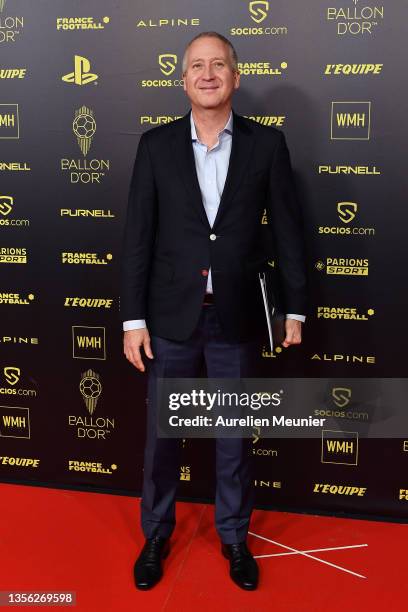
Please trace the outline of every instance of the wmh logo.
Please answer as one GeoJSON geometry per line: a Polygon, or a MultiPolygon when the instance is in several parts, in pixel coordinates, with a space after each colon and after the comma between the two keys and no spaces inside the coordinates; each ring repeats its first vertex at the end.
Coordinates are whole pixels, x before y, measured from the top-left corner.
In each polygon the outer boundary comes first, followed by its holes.
{"type": "Polygon", "coordinates": [[[370,140],[371,118],[371,102],[337,102],[332,102],[331,115],[331,140],[370,140]]]}
{"type": "Polygon", "coordinates": [[[73,359],[89,359],[106,360],[105,327],[72,326],[73,359]]]}
{"type": "Polygon", "coordinates": [[[345,465],[358,465],[358,432],[348,432],[328,430],[322,430],[322,440],[321,463],[333,463],[345,465]]]}
{"type": "Polygon", "coordinates": [[[23,438],[30,438],[30,430],[29,409],[27,408],[13,407],[0,406],[0,437],[23,438]]]}
{"type": "Polygon", "coordinates": [[[18,104],[0,104],[0,139],[19,139],[19,119],[18,104]]]}

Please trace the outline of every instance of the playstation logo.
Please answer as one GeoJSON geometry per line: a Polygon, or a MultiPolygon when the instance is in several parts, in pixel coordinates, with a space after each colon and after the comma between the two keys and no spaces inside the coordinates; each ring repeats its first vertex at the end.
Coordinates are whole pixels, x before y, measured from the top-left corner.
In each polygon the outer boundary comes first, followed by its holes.
{"type": "Polygon", "coordinates": [[[90,72],[90,63],[88,59],[82,56],[74,55],[74,71],[63,76],[62,75],[62,80],[68,83],[74,83],[77,85],[85,85],[96,80],[98,77],[98,75],[90,72]]]}

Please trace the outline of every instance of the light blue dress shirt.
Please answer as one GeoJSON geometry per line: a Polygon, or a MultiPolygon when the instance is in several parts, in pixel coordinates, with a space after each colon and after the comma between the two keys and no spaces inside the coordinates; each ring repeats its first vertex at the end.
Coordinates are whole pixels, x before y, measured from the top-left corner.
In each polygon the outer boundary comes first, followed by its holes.
{"type": "MultiPolygon", "coordinates": [[[[202,197],[203,205],[210,225],[212,228],[218,209],[227,175],[232,142],[233,116],[231,112],[227,122],[223,129],[218,135],[218,140],[210,149],[198,139],[192,112],[190,115],[191,127],[191,135],[197,175],[202,197]]],[[[146,320],[133,320],[123,322],[123,330],[126,331],[134,329],[138,329],[146,327],[146,320]]],[[[207,293],[213,293],[212,283],[211,267],[207,279],[207,293]]],[[[306,316],[294,314],[287,314],[286,317],[304,322],[306,316]]]]}

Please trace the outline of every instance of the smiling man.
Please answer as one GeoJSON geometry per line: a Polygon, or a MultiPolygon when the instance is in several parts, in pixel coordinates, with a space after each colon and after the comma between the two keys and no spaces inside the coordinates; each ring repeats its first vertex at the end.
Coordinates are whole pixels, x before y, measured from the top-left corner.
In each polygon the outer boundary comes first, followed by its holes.
{"type": "MultiPolygon", "coordinates": [[[[124,354],[140,372],[146,371],[140,348],[148,358],[148,410],[141,513],[142,527],[146,540],[134,568],[135,583],[138,589],[150,589],[163,575],[162,561],[170,551],[169,541],[175,527],[175,502],[179,473],[180,440],[156,437],[156,383],[158,378],[193,378],[199,376],[203,362],[210,378],[242,378],[251,376],[261,334],[266,330],[258,272],[265,268],[273,250],[280,278],[281,298],[286,314],[284,347],[300,344],[306,302],[304,258],[300,210],[295,196],[289,155],[283,134],[278,130],[261,126],[236,114],[232,109],[232,97],[240,82],[235,49],[225,37],[211,31],[196,36],[186,48],[183,60],[184,87],[192,108],[181,120],[148,131],[141,137],[131,180],[123,255],[121,310],[124,332],[124,354]],[[272,245],[260,239],[261,218],[266,208],[272,245]]],[[[221,552],[230,561],[230,576],[242,589],[253,590],[258,586],[258,567],[247,546],[246,540],[254,498],[250,438],[216,438],[216,468],[215,523],[221,542],[221,552]]]]}

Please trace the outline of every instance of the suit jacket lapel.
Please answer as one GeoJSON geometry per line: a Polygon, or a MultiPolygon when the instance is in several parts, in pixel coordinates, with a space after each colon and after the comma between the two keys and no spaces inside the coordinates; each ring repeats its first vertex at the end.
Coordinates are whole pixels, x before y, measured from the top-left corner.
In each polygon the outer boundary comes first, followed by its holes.
{"type": "Polygon", "coordinates": [[[251,156],[255,138],[252,131],[246,124],[238,114],[233,113],[233,127],[231,152],[226,180],[219,207],[213,226],[214,230],[226,210],[240,184],[241,180],[245,176],[251,156]]]}
{"type": "MultiPolygon", "coordinates": [[[[233,112],[233,128],[231,152],[226,180],[219,207],[213,226],[214,230],[226,210],[246,171],[251,156],[255,138],[252,131],[241,118],[233,112]]],[[[188,192],[191,198],[192,205],[197,212],[201,220],[211,229],[205,212],[196,170],[193,148],[191,138],[190,111],[180,120],[180,127],[174,135],[173,144],[173,154],[178,166],[178,170],[188,192]]]]}
{"type": "Polygon", "coordinates": [[[197,212],[202,221],[210,228],[206,213],[203,205],[202,198],[195,165],[195,161],[191,137],[190,112],[184,116],[180,122],[180,129],[177,131],[173,140],[173,152],[174,158],[177,162],[179,173],[191,198],[192,205],[197,212]]]}

